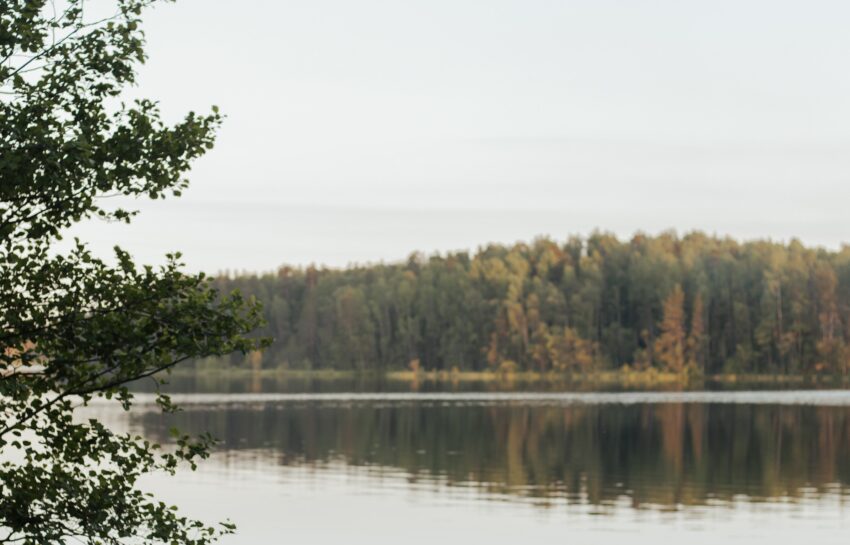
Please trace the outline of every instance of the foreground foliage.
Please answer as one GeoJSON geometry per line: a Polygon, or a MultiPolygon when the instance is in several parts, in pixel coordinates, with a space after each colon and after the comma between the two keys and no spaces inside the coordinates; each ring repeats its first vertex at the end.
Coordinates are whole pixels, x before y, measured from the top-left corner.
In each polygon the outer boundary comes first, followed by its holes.
{"type": "MultiPolygon", "coordinates": [[[[655,368],[674,372],[819,373],[846,374],[850,366],[850,247],[837,252],[803,247],[802,243],[742,242],[693,233],[681,238],[669,233],[655,237],[637,235],[627,242],[599,232],[586,239],[572,238],[562,244],[548,239],[507,247],[493,244],[471,255],[464,252],[429,257],[414,255],[405,263],[355,267],[344,270],[282,267],[276,274],[217,279],[220,286],[254,294],[264,303],[269,333],[278,340],[267,352],[247,358],[254,366],[326,369],[404,369],[412,366],[426,369],[568,371],[616,369],[626,364],[641,369],[655,368]]],[[[244,365],[242,359],[234,356],[227,364],[244,365]]]]}
{"type": "MultiPolygon", "coordinates": [[[[140,475],[157,470],[173,472],[182,460],[190,464],[207,455],[211,437],[178,436],[176,449],[166,452],[141,438],[112,432],[96,420],[80,421],[73,417],[74,408],[100,398],[112,399],[129,409],[133,400],[125,385],[141,378],[158,381],[157,374],[189,358],[255,349],[258,343],[243,336],[259,322],[258,309],[235,295],[221,298],[204,277],[181,274],[176,254],[162,268],[137,267],[120,248],[110,263],[95,258],[80,241],[64,252],[54,247],[62,230],[89,217],[129,222],[132,211],[102,208],[103,196],[159,197],[180,192],[187,183],[183,176],[192,160],[211,148],[219,114],[189,115],[175,126],[164,125],[153,102],[141,100],[129,105],[118,102],[121,89],[134,82],[134,66],[145,60],[139,17],[150,1],[120,0],[109,2],[106,17],[89,15],[84,1],[52,2],[0,1],[0,415],[0,543],[157,543],[207,543],[230,526],[215,529],[186,518],[135,486],[140,475]]],[[[174,410],[166,396],[158,397],[164,411],[174,410]]]]}

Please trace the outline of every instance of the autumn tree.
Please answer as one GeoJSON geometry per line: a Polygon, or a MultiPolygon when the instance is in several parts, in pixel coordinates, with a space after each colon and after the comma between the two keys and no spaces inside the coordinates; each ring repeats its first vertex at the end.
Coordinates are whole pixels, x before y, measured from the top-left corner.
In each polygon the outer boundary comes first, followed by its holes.
{"type": "Polygon", "coordinates": [[[833,269],[823,264],[818,264],[813,273],[813,283],[818,321],[819,338],[816,342],[816,353],[819,360],[816,364],[816,371],[826,370],[846,374],[849,355],[846,349],[842,333],[842,327],[838,310],[837,291],[837,278],[833,269]]]}
{"type": "Polygon", "coordinates": [[[691,323],[686,345],[685,362],[688,367],[704,371],[705,359],[705,342],[704,307],[702,297],[698,292],[694,299],[691,317],[691,323]]]}
{"type": "Polygon", "coordinates": [[[595,368],[598,360],[598,346],[593,342],[583,338],[572,328],[567,328],[555,335],[552,341],[552,358],[556,369],[563,371],[587,372],[595,368]]]}
{"type": "Polygon", "coordinates": [[[655,342],[654,351],[657,361],[666,369],[673,372],[680,372],[684,369],[685,361],[685,331],[684,308],[684,292],[678,283],[664,301],[663,306],[663,317],[660,327],[661,333],[655,342]]]}

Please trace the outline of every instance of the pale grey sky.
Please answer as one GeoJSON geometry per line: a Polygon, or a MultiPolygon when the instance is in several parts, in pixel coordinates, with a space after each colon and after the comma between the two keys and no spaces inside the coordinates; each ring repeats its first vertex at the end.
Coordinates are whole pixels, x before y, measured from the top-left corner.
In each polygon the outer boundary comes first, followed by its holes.
{"type": "Polygon", "coordinates": [[[130,228],[93,222],[74,230],[101,252],[119,242],[143,261],[156,263],[167,250],[181,249],[191,269],[270,270],[283,263],[329,265],[402,259],[411,252],[472,248],[490,241],[509,242],[545,235],[561,238],[599,228],[627,236],[637,230],[698,229],[745,238],[799,239],[833,248],[850,239],[850,106],[850,3],[845,1],[521,0],[341,0],[267,1],[181,0],[156,7],[146,15],[149,61],[133,94],[157,98],[169,117],[217,103],[228,116],[215,149],[191,172],[192,187],[181,200],[140,204],[143,213],[130,228]]]}

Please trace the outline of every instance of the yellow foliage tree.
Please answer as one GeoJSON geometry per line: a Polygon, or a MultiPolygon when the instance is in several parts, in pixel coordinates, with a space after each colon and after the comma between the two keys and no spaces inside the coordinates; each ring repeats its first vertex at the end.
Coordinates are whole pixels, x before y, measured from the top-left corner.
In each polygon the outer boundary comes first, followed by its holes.
{"type": "Polygon", "coordinates": [[[657,362],[669,371],[676,372],[683,371],[685,363],[685,331],[684,308],[684,292],[678,283],[663,303],[663,316],[660,336],[656,339],[654,349],[657,362]]]}
{"type": "Polygon", "coordinates": [[[552,347],[554,366],[560,370],[567,370],[586,371],[591,369],[594,365],[596,361],[597,346],[591,341],[584,339],[572,328],[565,328],[560,336],[558,336],[552,347]]]}
{"type": "Polygon", "coordinates": [[[692,311],[691,326],[686,346],[686,365],[692,368],[702,370],[704,369],[705,335],[704,316],[704,307],[701,295],[698,293],[695,297],[692,311]]]}

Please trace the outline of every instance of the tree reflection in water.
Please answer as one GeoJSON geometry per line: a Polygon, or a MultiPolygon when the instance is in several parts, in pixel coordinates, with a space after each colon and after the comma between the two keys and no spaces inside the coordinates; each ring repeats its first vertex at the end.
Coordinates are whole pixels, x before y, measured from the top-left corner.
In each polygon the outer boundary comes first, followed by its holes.
{"type": "Polygon", "coordinates": [[[572,405],[512,402],[477,403],[442,401],[410,402],[357,402],[295,401],[273,403],[213,405],[189,404],[182,413],[165,418],[153,411],[136,414],[132,423],[153,439],[165,442],[171,425],[194,433],[208,430],[223,441],[223,451],[258,451],[286,465],[320,465],[341,461],[351,466],[385,467],[406,471],[411,479],[440,481],[453,485],[474,486],[483,492],[545,499],[559,498],[602,505],[628,498],[633,506],[655,506],[665,508],[738,500],[757,501],[825,493],[846,495],[850,481],[850,407],[832,406],[689,403],[572,405]]]}

